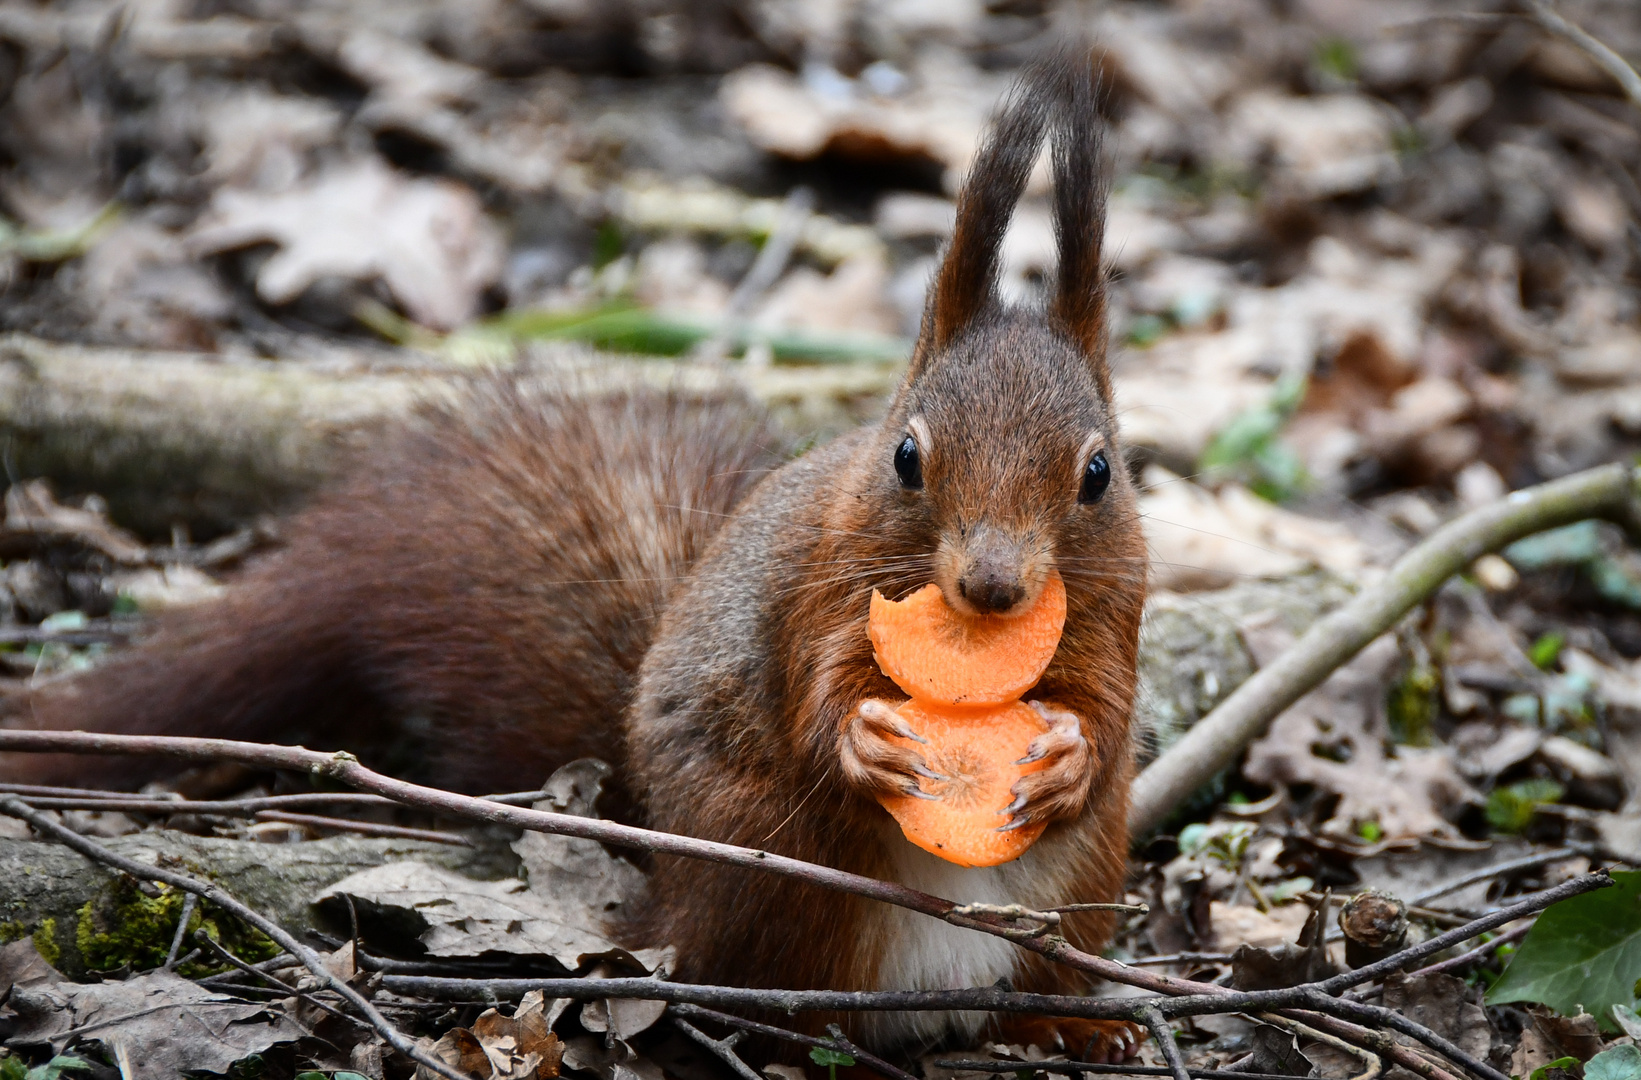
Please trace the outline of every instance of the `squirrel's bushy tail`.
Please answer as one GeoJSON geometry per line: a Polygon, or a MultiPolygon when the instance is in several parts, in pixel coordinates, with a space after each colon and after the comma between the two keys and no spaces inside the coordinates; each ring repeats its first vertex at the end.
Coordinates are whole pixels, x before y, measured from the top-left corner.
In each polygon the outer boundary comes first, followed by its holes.
{"type": "MultiPolygon", "coordinates": [[[[731,394],[708,398],[643,389],[569,392],[513,378],[477,379],[457,402],[424,412],[394,444],[288,524],[289,545],[236,582],[226,599],[165,618],[147,641],[93,671],[36,689],[9,723],[27,727],[223,737],[353,750],[377,767],[469,792],[529,788],[564,762],[589,754],[618,760],[618,723],[666,597],[744,494],[773,462],[772,440],[757,407],[731,394]]],[[[164,763],[132,759],[0,754],[0,779],[133,786],[151,777],[164,763]]]]}

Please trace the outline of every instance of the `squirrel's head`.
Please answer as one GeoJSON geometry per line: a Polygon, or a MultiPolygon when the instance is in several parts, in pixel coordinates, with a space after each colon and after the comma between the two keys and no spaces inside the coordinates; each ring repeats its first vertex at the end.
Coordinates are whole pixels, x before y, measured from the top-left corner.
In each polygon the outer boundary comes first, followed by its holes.
{"type": "Polygon", "coordinates": [[[932,555],[934,579],[957,610],[1005,616],[1029,609],[1053,569],[1059,569],[1070,593],[1139,589],[1146,569],[1132,486],[1119,450],[1107,362],[1102,247],[1106,190],[1094,70],[1087,50],[1076,50],[1031,68],[1016,85],[958,198],[956,229],[933,284],[917,349],[866,464],[874,502],[891,515],[904,538],[932,555]],[[996,286],[999,247],[1013,211],[1050,129],[1059,273],[1045,309],[1006,308],[996,286]]]}

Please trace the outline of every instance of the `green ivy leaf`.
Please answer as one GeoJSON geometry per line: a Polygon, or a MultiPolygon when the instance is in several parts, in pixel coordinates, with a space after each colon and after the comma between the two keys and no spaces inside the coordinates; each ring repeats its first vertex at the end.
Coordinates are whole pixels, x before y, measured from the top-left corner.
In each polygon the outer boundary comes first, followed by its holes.
{"type": "Polygon", "coordinates": [[[1524,831],[1531,823],[1540,805],[1558,803],[1565,793],[1564,788],[1556,781],[1545,778],[1533,778],[1495,789],[1489,794],[1484,812],[1490,825],[1498,832],[1514,834],[1524,831]]]}
{"type": "Polygon", "coordinates": [[[1535,666],[1542,670],[1549,670],[1557,663],[1566,641],[1565,635],[1559,632],[1546,632],[1535,640],[1528,650],[1528,657],[1535,666]]]}
{"type": "Polygon", "coordinates": [[[1584,1071],[1585,1080],[1641,1080],[1641,1050],[1634,1045],[1622,1045],[1598,1053],[1585,1064],[1584,1071]]]}
{"type": "Polygon", "coordinates": [[[1549,1062],[1533,1071],[1530,1075],[1529,1080],[1545,1080],[1551,1070],[1567,1070],[1575,1068],[1580,1064],[1579,1059],[1575,1057],[1567,1056],[1549,1062]]]}
{"type": "Polygon", "coordinates": [[[1540,916],[1502,975],[1486,994],[1487,1003],[1536,1002],[1570,1016],[1581,1007],[1595,1015],[1604,1031],[1619,1031],[1612,1013],[1612,1006],[1636,1007],[1635,971],[1641,970],[1641,871],[1612,873],[1615,886],[1569,898],[1552,905],[1540,916]]]}
{"type": "Polygon", "coordinates": [[[856,1063],[854,1058],[849,1054],[834,1050],[818,1047],[810,1050],[809,1055],[812,1061],[819,1065],[831,1067],[840,1066],[851,1066],[856,1063]]]}
{"type": "Polygon", "coordinates": [[[91,1070],[93,1066],[83,1058],[70,1055],[57,1055],[46,1063],[29,1069],[24,1073],[21,1059],[13,1058],[7,1060],[7,1069],[0,1071],[0,1075],[9,1080],[15,1075],[20,1080],[59,1080],[64,1072],[82,1072],[91,1070]],[[17,1064],[15,1073],[8,1068],[14,1062],[17,1064]]]}

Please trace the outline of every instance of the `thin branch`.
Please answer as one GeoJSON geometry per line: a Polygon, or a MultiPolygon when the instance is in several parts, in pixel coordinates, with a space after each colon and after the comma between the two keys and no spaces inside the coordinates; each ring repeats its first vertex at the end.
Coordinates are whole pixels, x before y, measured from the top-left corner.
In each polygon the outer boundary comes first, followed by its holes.
{"type": "Polygon", "coordinates": [[[292,813],[274,810],[261,810],[254,815],[258,820],[298,824],[320,829],[355,833],[359,835],[418,840],[457,846],[474,846],[471,840],[460,835],[431,830],[406,827],[325,816],[292,813]]]}
{"type": "Polygon", "coordinates": [[[1150,1031],[1172,1075],[1174,1080],[1191,1080],[1191,1078],[1168,1021],[1159,1009],[1152,1005],[1141,1009],[1138,1018],[1150,1031]]]}
{"type": "Polygon", "coordinates": [[[734,1072],[745,1080],[764,1080],[761,1076],[747,1065],[734,1051],[734,1045],[740,1041],[742,1033],[738,1031],[721,1040],[714,1039],[682,1018],[676,1016],[671,1019],[675,1027],[690,1038],[706,1048],[731,1068],[734,1072]]]}
{"type": "Polygon", "coordinates": [[[1428,889],[1408,899],[1406,903],[1411,908],[1425,905],[1434,900],[1472,885],[1504,875],[1535,868],[1581,854],[1580,850],[1570,847],[1556,849],[1493,865],[1428,889]]]}
{"type": "MultiPolygon", "coordinates": [[[[1172,1069],[1165,1067],[1068,1061],[1005,1061],[972,1059],[957,1060],[938,1060],[932,1063],[936,1068],[1003,1074],[1013,1074],[1027,1070],[1074,1076],[1081,1073],[1132,1076],[1147,1076],[1170,1077],[1174,1075],[1172,1069]]],[[[1291,1075],[1239,1071],[1227,1069],[1202,1069],[1190,1068],[1188,1073],[1193,1080],[1296,1080],[1291,1075]]]]}
{"type": "Polygon", "coordinates": [[[118,869],[138,880],[158,881],[193,894],[253,926],[299,960],[314,975],[351,1004],[394,1049],[449,1080],[473,1080],[423,1052],[350,985],[327,970],[320,958],[276,923],[242,903],[213,883],[205,882],[156,866],[150,866],[125,858],[35,811],[14,796],[0,797],[0,813],[23,820],[40,833],[45,834],[94,861],[118,869]]]}
{"type": "Polygon", "coordinates": [[[669,1012],[692,1019],[719,1023],[751,1033],[818,1048],[829,1049],[843,1049],[861,1064],[892,1080],[918,1080],[910,1074],[837,1035],[830,1039],[811,1036],[691,1004],[674,1003],[669,1005],[669,1012]]]}
{"type": "Polygon", "coordinates": [[[217,955],[218,959],[242,972],[257,977],[276,990],[303,1001],[319,1009],[355,1025],[370,1029],[372,1025],[366,1021],[349,1015],[263,971],[259,970],[236,956],[201,929],[195,933],[195,940],[217,955]]]}
{"type": "Polygon", "coordinates": [[[1126,962],[1133,967],[1159,966],[1181,964],[1213,964],[1222,965],[1230,962],[1233,956],[1229,953],[1186,952],[1139,958],[1126,962]]]}
{"type": "Polygon", "coordinates": [[[1267,1013],[1256,1016],[1260,1021],[1277,1027],[1303,1039],[1318,1042],[1332,1047],[1363,1062],[1366,1068],[1360,1073],[1353,1076],[1348,1080],[1377,1080],[1384,1072],[1384,1063],[1376,1052],[1354,1045],[1325,1032],[1283,1016],[1267,1013]]]}
{"type": "Polygon", "coordinates": [[[180,916],[162,970],[169,971],[177,964],[177,960],[186,931],[187,926],[193,914],[199,898],[194,893],[187,893],[184,898],[180,916]]]}
{"type": "Polygon", "coordinates": [[[1504,932],[1476,948],[1443,961],[1408,973],[1410,977],[1438,974],[1454,974],[1465,971],[1484,961],[1502,947],[1522,940],[1531,929],[1533,924],[1529,923],[1504,932]]]}
{"type": "Polygon", "coordinates": [[[1533,19],[1540,27],[1580,48],[1617,82],[1634,105],[1641,108],[1641,76],[1622,56],[1578,25],[1566,19],[1544,0],[1528,0],[1528,6],[1533,19]]]}
{"type": "Polygon", "coordinates": [[[1247,744],[1260,735],[1272,720],[1435,591],[1448,579],[1482,556],[1523,537],[1590,517],[1619,517],[1633,510],[1638,475],[1630,467],[1615,463],[1515,492],[1503,500],[1470,512],[1445,525],[1404,555],[1381,580],[1364,588],[1351,602],[1315,623],[1293,646],[1251,677],[1182,736],[1138,776],[1133,787],[1128,826],[1136,837],[1151,832],[1214,775],[1234,763],[1247,744]]]}

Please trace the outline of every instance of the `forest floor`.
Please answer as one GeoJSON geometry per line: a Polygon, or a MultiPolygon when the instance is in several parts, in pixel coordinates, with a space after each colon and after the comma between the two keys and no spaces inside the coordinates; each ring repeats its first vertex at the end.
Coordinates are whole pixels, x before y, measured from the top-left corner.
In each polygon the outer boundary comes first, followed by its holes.
{"type": "MultiPolygon", "coordinates": [[[[587,0],[68,0],[0,6],[0,368],[63,350],[115,366],[201,361],[196,379],[243,372],[431,381],[490,367],[634,364],[760,380],[798,438],[822,439],[879,408],[917,332],[930,273],[955,216],[952,198],[993,107],[1022,63],[1080,27],[1101,42],[1112,181],[1107,247],[1115,388],[1152,554],[1149,630],[1161,657],[1207,611],[1231,628],[1233,664],[1146,678],[1143,754],[1153,756],[1334,605],[1445,523],[1532,485],[1641,452],[1641,99],[1536,6],[1415,0],[1231,0],[1137,3],[587,0]],[[1305,597],[1297,617],[1262,588],[1305,597]]],[[[1415,940],[1591,871],[1641,861],[1641,551],[1619,526],[1591,521],[1530,538],[1477,562],[1274,723],[1229,773],[1133,852],[1128,917],[1110,955],[1185,977],[1246,987],[1261,963],[1295,971],[1348,962],[1345,943],[1294,946],[1309,918],[1367,887],[1399,897],[1415,940]]],[[[60,1006],[26,1018],[0,998],[5,1080],[66,1051],[92,1076],[409,1074],[378,1033],[325,1014],[310,988],[257,994],[208,947],[178,966],[171,933],[216,918],[166,890],[134,929],[125,900],[104,899],[78,928],[1,923],[0,984],[51,990],[60,1006]],[[157,1045],[181,1010],[213,1032],[132,1062],[118,1048],[157,1045]],[[132,1017],[80,1035],[86,1017],[106,1008],[132,1017]],[[231,992],[241,1012],[216,1016],[197,1002],[231,992]],[[40,965],[73,951],[72,982],[40,965]]],[[[318,481],[164,504],[116,464],[57,471],[36,454],[43,428],[94,422],[70,408],[27,427],[0,401],[0,447],[10,480],[0,532],[0,681],[13,688],[83,670],[167,609],[219,596],[245,562],[279,546],[278,517],[318,481]]],[[[590,929],[589,896],[530,896],[529,919],[576,933],[552,942],[497,930],[498,885],[383,855],[393,844],[478,844],[516,875],[562,839],[467,830],[423,812],[375,808],[356,818],[402,831],[321,903],[317,938],[342,977],[369,983],[364,955],[470,974],[651,974],[665,957],[628,955],[590,929]],[[361,955],[337,903],[385,911],[394,890],[467,897],[411,941],[367,920],[361,955]]],[[[420,999],[376,990],[399,1024],[483,1077],[702,1078],[725,1067],[653,1009],[535,997],[517,1005],[420,999]]],[[[1641,1078],[1641,1056],[1583,1071],[1592,1056],[1633,1044],[1636,992],[1486,999],[1527,923],[1464,971],[1385,984],[1380,1001],[1459,1041],[1507,1075],[1641,1078]]],[[[1237,1016],[1198,1016],[1177,1030],[1191,1067],[1344,1076],[1362,1067],[1334,1046],[1237,1016]]],[[[161,831],[299,847],[349,832],[336,821],[61,809],[55,819],[110,843],[161,831]]],[[[1000,288],[1012,302],[1040,300],[1054,267],[1045,179],[1034,180],[1005,240],[1000,288]]],[[[1628,0],[1571,0],[1555,9],[1630,61],[1641,60],[1641,8],[1628,0]]],[[[1627,987],[1641,974],[1640,923],[1594,961],[1627,987]]],[[[630,864],[579,848],[600,888],[632,885],[630,864]]],[[[241,782],[240,798],[307,791],[269,773],[241,782]]],[[[1058,1050],[988,1046],[1004,1062],[1058,1050]]],[[[246,960],[279,952],[247,930],[246,960]]]]}

